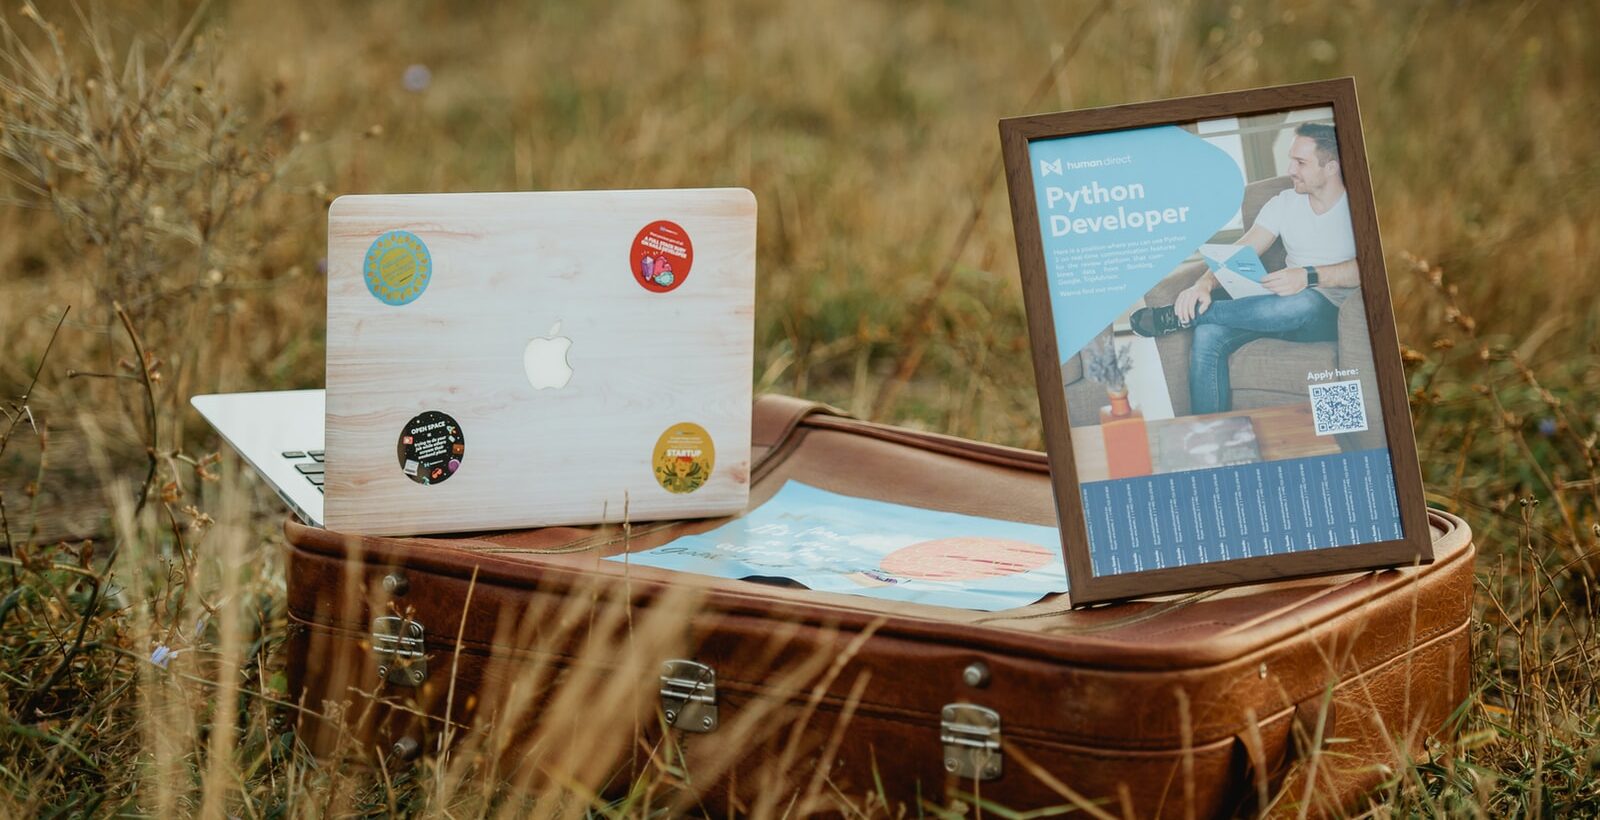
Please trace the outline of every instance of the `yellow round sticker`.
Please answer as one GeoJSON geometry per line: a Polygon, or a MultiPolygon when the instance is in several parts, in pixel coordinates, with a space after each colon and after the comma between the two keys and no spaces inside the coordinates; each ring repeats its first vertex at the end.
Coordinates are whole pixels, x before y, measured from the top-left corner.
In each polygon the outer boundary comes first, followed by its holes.
{"type": "Polygon", "coordinates": [[[682,422],[669,427],[659,438],[654,449],[653,467],[655,478],[662,487],[673,493],[690,493],[704,485],[712,473],[715,453],[711,437],[703,427],[690,422],[682,422]]]}
{"type": "Polygon", "coordinates": [[[378,299],[389,305],[400,306],[415,300],[426,289],[431,278],[432,256],[421,239],[408,231],[394,230],[382,234],[369,248],[364,260],[364,277],[369,291],[378,299]]]}

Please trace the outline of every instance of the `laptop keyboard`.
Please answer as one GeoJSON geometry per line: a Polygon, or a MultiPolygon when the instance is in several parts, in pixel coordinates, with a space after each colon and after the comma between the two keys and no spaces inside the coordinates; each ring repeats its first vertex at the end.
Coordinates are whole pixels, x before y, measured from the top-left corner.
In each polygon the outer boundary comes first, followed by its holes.
{"type": "Polygon", "coordinates": [[[319,493],[323,493],[324,477],[324,450],[306,450],[304,451],[283,451],[282,456],[293,463],[296,470],[304,476],[316,488],[319,493]]]}

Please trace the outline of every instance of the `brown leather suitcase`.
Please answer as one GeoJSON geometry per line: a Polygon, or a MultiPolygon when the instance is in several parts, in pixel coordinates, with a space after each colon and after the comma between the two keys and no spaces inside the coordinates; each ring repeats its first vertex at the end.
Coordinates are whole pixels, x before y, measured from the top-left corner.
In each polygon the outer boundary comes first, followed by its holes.
{"type": "MultiPolygon", "coordinates": [[[[420,754],[457,773],[471,746],[474,772],[594,801],[654,782],[644,797],[685,810],[805,812],[828,805],[866,810],[990,804],[1016,809],[1074,805],[1098,816],[1212,816],[1309,808],[1314,815],[1346,811],[1420,750],[1468,698],[1474,546],[1461,518],[1431,511],[1437,561],[1430,566],[1268,584],[1073,611],[1059,595],[1016,610],[989,613],[891,602],[757,582],[713,579],[598,559],[718,526],[720,520],[544,529],[453,537],[361,539],[288,522],[289,685],[307,711],[299,735],[319,754],[365,749],[387,772],[420,754]]],[[[843,494],[1048,525],[1055,524],[1046,458],[1040,453],[855,420],[825,405],[767,395],[757,400],[753,422],[752,505],[792,478],[843,494]]]]}

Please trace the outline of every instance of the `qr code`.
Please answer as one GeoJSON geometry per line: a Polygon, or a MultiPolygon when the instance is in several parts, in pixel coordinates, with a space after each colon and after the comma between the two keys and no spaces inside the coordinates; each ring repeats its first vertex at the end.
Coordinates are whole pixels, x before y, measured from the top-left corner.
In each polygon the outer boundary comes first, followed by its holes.
{"type": "Polygon", "coordinates": [[[1327,435],[1365,431],[1368,427],[1361,383],[1357,380],[1311,385],[1309,389],[1315,425],[1315,435],[1327,435]]]}

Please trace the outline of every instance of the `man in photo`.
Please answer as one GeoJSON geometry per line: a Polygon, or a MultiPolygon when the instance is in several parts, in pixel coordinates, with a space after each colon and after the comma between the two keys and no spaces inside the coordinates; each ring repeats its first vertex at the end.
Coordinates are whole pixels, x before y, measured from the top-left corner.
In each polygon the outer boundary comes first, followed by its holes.
{"type": "Polygon", "coordinates": [[[1134,332],[1150,338],[1188,330],[1194,333],[1189,372],[1190,404],[1193,415],[1231,410],[1231,389],[1228,366],[1230,354],[1246,343],[1265,336],[1303,343],[1336,340],[1339,306],[1360,284],[1352,224],[1332,125],[1308,123],[1296,127],[1287,172],[1294,185],[1263,205],[1253,224],[1235,244],[1252,246],[1258,255],[1266,252],[1277,239],[1283,241],[1287,266],[1267,274],[1260,283],[1272,293],[1233,299],[1225,294],[1214,300],[1212,293],[1220,283],[1209,269],[1178,295],[1173,306],[1138,309],[1130,318],[1134,332]]]}

